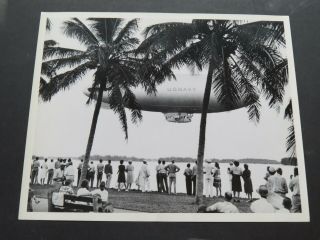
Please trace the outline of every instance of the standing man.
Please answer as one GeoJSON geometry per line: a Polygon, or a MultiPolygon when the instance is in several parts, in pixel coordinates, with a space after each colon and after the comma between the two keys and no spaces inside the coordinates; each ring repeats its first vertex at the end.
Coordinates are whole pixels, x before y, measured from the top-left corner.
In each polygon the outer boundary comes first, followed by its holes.
{"type": "Polygon", "coordinates": [[[268,190],[271,192],[273,192],[279,195],[284,198],[288,192],[288,188],[287,183],[284,177],[282,177],[282,169],[280,168],[278,168],[275,174],[271,176],[270,176],[268,180],[270,189],[268,190]]]}
{"type": "Polygon", "coordinates": [[[159,171],[160,175],[160,184],[163,192],[164,192],[168,193],[168,189],[167,174],[167,170],[165,168],[165,161],[162,161],[162,163],[159,171]]]}
{"type": "Polygon", "coordinates": [[[38,174],[40,165],[39,160],[39,159],[40,158],[36,157],[32,165],[31,170],[31,184],[38,184],[38,174]]]}
{"type": "Polygon", "coordinates": [[[192,182],[193,188],[192,195],[195,195],[196,193],[196,183],[197,167],[197,161],[195,161],[195,163],[192,169],[192,176],[191,180],[192,178],[192,182]]]}
{"type": "Polygon", "coordinates": [[[112,177],[113,171],[111,163],[111,160],[108,160],[108,164],[105,165],[104,170],[104,171],[106,175],[106,188],[109,189],[110,187],[112,177]]]}
{"type": "Polygon", "coordinates": [[[71,185],[73,185],[74,180],[75,172],[72,161],[70,160],[72,159],[69,159],[64,171],[64,173],[65,179],[71,181],[71,185]]]}
{"type": "Polygon", "coordinates": [[[205,189],[205,196],[208,197],[213,197],[213,170],[214,168],[212,164],[210,163],[212,162],[211,159],[207,159],[206,162],[207,164],[205,165],[203,169],[204,173],[204,177],[205,181],[204,183],[205,189]]]}
{"type": "Polygon", "coordinates": [[[187,167],[184,172],[186,184],[186,189],[187,195],[192,195],[192,170],[190,169],[190,165],[188,162],[187,167]]]}
{"type": "Polygon", "coordinates": [[[97,188],[99,187],[101,182],[102,182],[102,179],[104,167],[103,161],[104,160],[100,159],[98,164],[97,165],[97,188]]]}
{"type": "Polygon", "coordinates": [[[82,158],[77,168],[78,174],[77,182],[77,186],[79,186],[80,176],[81,178],[81,173],[83,165],[83,160],[82,158]]]}
{"type": "Polygon", "coordinates": [[[60,169],[61,163],[60,164],[60,159],[59,158],[55,161],[54,165],[55,171],[58,169],[60,169]]]}
{"type": "Polygon", "coordinates": [[[52,182],[54,173],[54,168],[55,170],[53,159],[51,159],[51,161],[47,164],[48,174],[47,184],[49,185],[50,184],[51,186],[52,182]]]}
{"type": "Polygon", "coordinates": [[[292,192],[292,212],[296,213],[301,212],[301,206],[300,191],[299,182],[298,169],[296,166],[294,169],[294,176],[291,180],[289,184],[289,187],[292,192]]]}
{"type": "Polygon", "coordinates": [[[173,183],[174,190],[174,194],[176,194],[176,173],[180,171],[180,168],[174,164],[176,162],[173,160],[171,161],[173,162],[164,168],[168,171],[169,183],[169,193],[170,195],[172,191],[172,185],[173,183]]]}
{"type": "Polygon", "coordinates": [[[87,178],[90,183],[91,188],[93,188],[93,184],[95,175],[95,167],[93,163],[93,161],[91,161],[89,165],[89,167],[87,173],[87,178]]]}
{"type": "Polygon", "coordinates": [[[158,165],[156,167],[156,176],[157,186],[158,192],[161,192],[161,185],[160,187],[161,180],[161,176],[160,172],[161,166],[161,160],[158,160],[158,165]]]}

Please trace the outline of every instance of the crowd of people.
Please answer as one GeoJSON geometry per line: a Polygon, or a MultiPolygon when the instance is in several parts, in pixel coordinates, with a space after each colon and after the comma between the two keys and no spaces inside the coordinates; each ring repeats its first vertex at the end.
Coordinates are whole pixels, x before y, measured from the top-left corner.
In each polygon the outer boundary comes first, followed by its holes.
{"type": "MultiPolygon", "coordinates": [[[[248,199],[247,201],[251,203],[250,208],[252,212],[262,213],[283,212],[281,213],[292,212],[296,213],[301,211],[301,205],[299,179],[298,168],[295,166],[293,173],[290,177],[289,185],[288,186],[287,181],[282,175],[282,169],[268,166],[266,174],[264,178],[265,184],[260,186],[257,191],[261,198],[254,201],[252,197],[253,189],[251,177],[251,172],[248,165],[244,163],[244,169],[241,168],[238,160],[230,163],[228,170],[229,180],[229,190],[225,194],[225,202],[219,202],[211,206],[201,206],[198,211],[201,212],[238,212],[235,205],[231,204],[231,199],[235,202],[240,202],[240,192],[242,192],[242,179],[243,181],[244,191],[246,194],[248,199]],[[290,189],[292,193],[291,200],[287,195],[290,189]]],[[[205,191],[206,198],[213,196],[213,186],[217,188],[216,196],[221,196],[221,187],[220,168],[217,162],[213,165],[210,160],[207,160],[204,167],[205,191]]]]}
{"type": "MultiPolygon", "coordinates": [[[[251,209],[253,212],[274,211],[285,208],[286,210],[290,205],[290,211],[295,212],[301,212],[301,207],[298,168],[294,168],[294,172],[288,185],[286,180],[282,175],[282,168],[267,167],[267,171],[265,177],[265,185],[260,186],[257,191],[261,199],[254,201],[252,197],[253,187],[250,167],[246,164],[241,167],[239,161],[234,161],[230,163],[227,172],[229,181],[225,197],[227,204],[231,205],[230,192],[231,194],[232,202],[240,202],[240,193],[244,190],[247,197],[247,201],[251,203],[251,209]],[[292,192],[292,199],[287,197],[290,188],[292,192]],[[266,204],[272,204],[272,208],[266,204]]],[[[83,165],[83,159],[77,167],[77,183],[74,183],[76,171],[71,159],[57,159],[57,161],[45,159],[41,165],[39,159],[35,157],[31,169],[31,184],[45,184],[53,184],[60,182],[64,184],[82,186],[83,182],[92,188],[96,177],[96,188],[101,188],[101,183],[107,191],[111,186],[111,181],[114,174],[113,167],[109,159],[105,165],[101,158],[96,166],[91,160],[88,167],[86,177],[86,181],[79,182],[83,165]],[[104,174],[106,181],[102,181],[104,174]]],[[[155,172],[157,187],[157,191],[161,193],[176,194],[177,174],[181,169],[176,165],[174,159],[169,165],[164,161],[159,161],[154,170],[149,168],[147,161],[143,161],[136,177],[134,174],[134,166],[130,160],[126,166],[121,159],[117,171],[117,191],[121,190],[130,191],[134,183],[142,192],[151,192],[150,183],[151,172],[155,172]]],[[[222,185],[220,166],[218,162],[213,163],[209,158],[205,163],[203,168],[204,180],[204,194],[207,198],[214,197],[222,197],[222,193],[221,189],[222,185]],[[214,187],[216,190],[214,194],[214,187]]],[[[183,172],[185,177],[186,191],[187,195],[196,195],[196,188],[197,162],[191,167],[189,162],[183,172]]],[[[205,211],[217,211],[216,207],[210,207],[205,211]]],[[[221,207],[219,202],[219,208],[221,207]]]]}

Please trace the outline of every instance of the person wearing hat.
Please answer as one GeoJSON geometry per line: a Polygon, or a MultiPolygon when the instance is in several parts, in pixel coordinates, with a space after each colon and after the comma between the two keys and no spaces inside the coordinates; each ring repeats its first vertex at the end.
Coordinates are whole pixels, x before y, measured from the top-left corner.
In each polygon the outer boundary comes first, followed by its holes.
{"type": "Polygon", "coordinates": [[[232,193],[230,192],[226,192],[225,195],[225,201],[221,202],[218,202],[208,207],[203,205],[199,207],[197,212],[200,213],[239,213],[239,211],[237,207],[233,204],[231,203],[232,199],[232,193]]]}
{"type": "Polygon", "coordinates": [[[288,193],[288,188],[286,180],[282,176],[282,170],[283,169],[279,168],[276,170],[272,167],[269,168],[270,175],[267,182],[267,185],[269,193],[275,193],[281,196],[281,197],[285,197],[286,193],[288,193]]]}
{"type": "Polygon", "coordinates": [[[205,191],[205,196],[208,197],[213,197],[213,174],[214,166],[210,163],[212,163],[212,160],[211,159],[207,159],[203,169],[204,174],[204,178],[205,182],[204,181],[205,191]]]}
{"type": "Polygon", "coordinates": [[[257,192],[261,197],[260,199],[253,202],[250,207],[251,211],[255,213],[274,213],[275,211],[274,207],[267,201],[268,191],[268,190],[267,186],[263,185],[260,185],[259,190],[258,188],[257,192]]]}

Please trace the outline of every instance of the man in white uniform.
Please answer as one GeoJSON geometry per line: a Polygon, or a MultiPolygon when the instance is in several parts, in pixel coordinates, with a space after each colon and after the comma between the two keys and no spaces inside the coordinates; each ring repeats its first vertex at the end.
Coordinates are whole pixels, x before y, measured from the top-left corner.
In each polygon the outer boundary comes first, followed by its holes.
{"type": "Polygon", "coordinates": [[[205,189],[205,196],[208,197],[213,197],[213,172],[214,166],[210,163],[212,162],[209,158],[208,160],[207,158],[206,163],[203,169],[204,173],[204,177],[205,183],[204,181],[205,189]]]}

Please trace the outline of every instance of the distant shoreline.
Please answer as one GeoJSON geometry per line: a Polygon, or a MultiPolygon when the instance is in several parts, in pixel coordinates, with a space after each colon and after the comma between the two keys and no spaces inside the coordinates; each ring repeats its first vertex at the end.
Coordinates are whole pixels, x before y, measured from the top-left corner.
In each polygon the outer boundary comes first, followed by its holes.
{"type": "MultiPolygon", "coordinates": [[[[114,156],[108,155],[102,156],[98,155],[94,155],[90,157],[90,161],[97,161],[101,159],[104,161],[110,160],[114,162],[119,162],[117,161],[123,160],[126,162],[130,161],[135,162],[141,162],[145,160],[145,161],[150,162],[155,162],[159,160],[163,161],[170,162],[174,159],[176,163],[193,163],[197,160],[195,158],[181,157],[164,157],[156,159],[139,158],[135,157],[121,156],[114,156]]],[[[213,161],[211,162],[225,163],[229,163],[235,161],[239,161],[239,163],[244,164],[275,164],[292,165],[296,165],[296,158],[283,158],[279,161],[270,159],[249,158],[237,159],[218,159],[208,158],[213,161]]],[[[84,159],[84,155],[79,157],[62,157],[64,160],[64,158],[79,159],[84,159]]],[[[39,156],[40,159],[48,158],[49,159],[56,159],[59,157],[49,157],[39,156]]],[[[34,159],[37,156],[33,156],[34,159]]]]}

